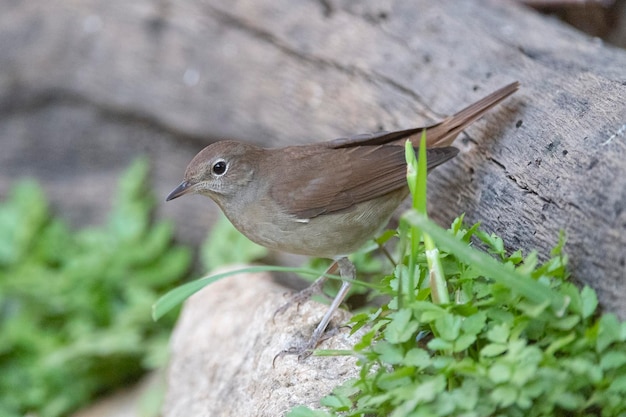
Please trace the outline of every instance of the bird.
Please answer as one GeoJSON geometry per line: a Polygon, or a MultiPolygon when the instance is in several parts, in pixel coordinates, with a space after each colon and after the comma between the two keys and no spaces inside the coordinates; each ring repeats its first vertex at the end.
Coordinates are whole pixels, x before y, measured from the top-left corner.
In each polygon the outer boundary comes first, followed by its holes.
{"type": "Polygon", "coordinates": [[[397,131],[362,134],[321,142],[277,148],[263,148],[247,142],[228,140],[217,141],[205,147],[191,161],[186,168],[183,181],[168,194],[166,202],[191,193],[210,197],[220,208],[235,228],[252,241],[273,250],[334,260],[328,270],[311,287],[320,288],[328,273],[337,269],[344,281],[330,306],[306,344],[283,352],[298,354],[299,358],[307,357],[317,345],[337,309],[347,294],[357,271],[348,257],[383,230],[394,212],[409,193],[406,177],[405,143],[408,139],[416,149],[423,131],[426,136],[428,172],[456,156],[459,149],[449,146],[463,130],[493,107],[519,89],[519,82],[514,82],[501,88],[436,124],[397,131]]]}

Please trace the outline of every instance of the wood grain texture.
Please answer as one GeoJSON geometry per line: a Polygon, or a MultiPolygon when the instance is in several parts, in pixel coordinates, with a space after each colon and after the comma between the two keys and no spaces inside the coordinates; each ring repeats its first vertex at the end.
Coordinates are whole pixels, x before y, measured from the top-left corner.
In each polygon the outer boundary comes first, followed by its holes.
{"type": "MultiPolygon", "coordinates": [[[[321,141],[363,132],[409,128],[439,120],[514,79],[522,82],[521,90],[468,129],[456,142],[463,153],[430,176],[430,213],[442,225],[464,211],[469,222],[481,221],[485,228],[503,236],[507,246],[548,253],[562,228],[567,232],[572,273],[577,280],[597,288],[604,306],[626,318],[626,54],[518,5],[500,0],[433,1],[421,0],[308,1],[266,0],[175,2],[107,0],[3,2],[0,17],[0,113],[8,117],[67,104],[90,108],[120,122],[133,121],[136,130],[146,125],[175,139],[186,152],[214,140],[229,138],[273,146],[321,141]]],[[[26,135],[34,129],[25,117],[23,124],[13,125],[9,132],[26,135]]],[[[20,155],[25,145],[12,142],[8,147],[20,155]]],[[[180,181],[178,176],[159,186],[166,190],[180,181]]],[[[56,123],[58,129],[73,129],[56,123]]],[[[20,173],[14,163],[11,173],[20,173]]]]}

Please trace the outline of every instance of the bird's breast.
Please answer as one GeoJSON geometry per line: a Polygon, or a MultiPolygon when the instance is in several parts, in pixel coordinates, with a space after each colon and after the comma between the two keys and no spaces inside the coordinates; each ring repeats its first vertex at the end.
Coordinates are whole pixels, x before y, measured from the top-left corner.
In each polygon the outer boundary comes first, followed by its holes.
{"type": "Polygon", "coordinates": [[[239,208],[237,214],[230,212],[227,207],[222,207],[227,217],[240,232],[254,242],[271,249],[297,254],[328,258],[345,255],[355,252],[384,228],[395,210],[407,194],[406,190],[397,190],[384,196],[357,204],[338,212],[323,214],[310,218],[299,218],[287,213],[277,203],[270,201],[258,201],[239,208]]]}

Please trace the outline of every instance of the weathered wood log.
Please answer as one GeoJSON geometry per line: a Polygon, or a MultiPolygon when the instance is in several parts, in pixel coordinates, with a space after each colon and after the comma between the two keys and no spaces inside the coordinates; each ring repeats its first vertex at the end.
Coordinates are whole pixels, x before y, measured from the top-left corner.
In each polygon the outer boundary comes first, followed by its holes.
{"type": "MultiPolygon", "coordinates": [[[[443,225],[460,213],[503,236],[508,247],[536,248],[545,255],[555,243],[560,229],[566,230],[573,277],[598,289],[603,305],[625,317],[626,196],[625,132],[626,128],[626,54],[514,4],[499,0],[473,1],[301,1],[263,1],[159,3],[86,0],[79,2],[3,2],[0,23],[2,44],[0,108],[5,120],[0,129],[12,145],[1,161],[12,177],[20,173],[20,158],[30,162],[34,144],[39,156],[72,155],[78,160],[64,177],[110,173],[105,163],[87,165],[81,156],[90,147],[108,150],[107,161],[119,165],[119,155],[135,154],[155,143],[141,134],[160,135],[159,143],[177,140],[179,144],[150,151],[159,158],[158,187],[164,191],[178,180],[183,168],[178,155],[175,167],[166,161],[176,148],[188,156],[208,141],[228,137],[274,146],[328,139],[352,133],[406,128],[441,118],[513,79],[522,81],[521,91],[468,130],[458,142],[464,153],[431,176],[430,214],[443,225]],[[97,131],[98,123],[131,124],[142,145],[129,145],[115,136],[115,129],[90,145],[88,135],[79,136],[72,124],[50,123],[55,113],[60,121],[68,107],[83,120],[95,117],[89,128],[97,131]],[[63,137],[63,128],[79,138],[66,150],[45,141],[47,135],[63,137]],[[43,139],[20,142],[20,136],[43,139]],[[112,151],[106,143],[115,143],[121,149],[112,151]],[[36,115],[40,124],[28,123],[36,115]]],[[[196,229],[200,216],[186,209],[178,218],[186,230],[196,229]]],[[[87,192],[87,198],[102,206],[100,194],[87,192]]],[[[74,184],[72,190],[86,189],[94,183],[74,184]]],[[[60,156],[61,163],[76,160],[60,156]]],[[[203,200],[195,208],[210,206],[203,200]]],[[[7,177],[0,182],[6,190],[7,177]]]]}

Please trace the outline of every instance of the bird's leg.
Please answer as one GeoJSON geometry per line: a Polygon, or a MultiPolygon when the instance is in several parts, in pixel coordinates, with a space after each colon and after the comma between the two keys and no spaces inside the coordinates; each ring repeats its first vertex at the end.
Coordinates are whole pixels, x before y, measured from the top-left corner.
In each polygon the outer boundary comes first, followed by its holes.
{"type": "Polygon", "coordinates": [[[274,317],[283,313],[294,304],[299,305],[309,300],[313,295],[322,294],[330,299],[323,291],[323,287],[327,280],[329,275],[336,274],[338,267],[338,262],[334,261],[322,275],[318,278],[308,287],[292,295],[287,302],[275,311],[274,317]]]}
{"type": "MultiPolygon", "coordinates": [[[[278,354],[277,357],[289,354],[297,354],[299,360],[303,359],[311,355],[313,351],[320,341],[333,315],[343,301],[351,287],[351,282],[347,281],[343,281],[341,287],[327,311],[314,331],[308,342],[303,347],[293,347],[278,354]]],[[[336,260],[341,277],[351,280],[355,279],[355,268],[353,263],[345,257],[336,260]]]]}

